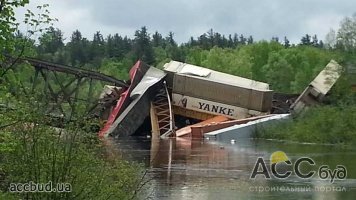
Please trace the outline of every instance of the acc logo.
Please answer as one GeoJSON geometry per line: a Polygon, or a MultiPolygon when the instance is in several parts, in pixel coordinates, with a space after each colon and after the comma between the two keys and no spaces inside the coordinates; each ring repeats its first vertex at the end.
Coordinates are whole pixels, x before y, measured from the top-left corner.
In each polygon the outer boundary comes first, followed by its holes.
{"type": "MultiPolygon", "coordinates": [[[[305,179],[311,178],[317,173],[320,179],[330,179],[330,182],[333,183],[335,179],[340,179],[338,180],[346,179],[347,173],[346,167],[342,165],[337,165],[335,170],[330,169],[328,165],[321,165],[317,172],[311,170],[307,173],[302,173],[300,169],[301,163],[305,163],[311,166],[317,165],[312,158],[307,157],[303,157],[299,158],[295,161],[294,165],[288,157],[283,151],[277,151],[272,153],[270,157],[270,170],[275,178],[284,179],[290,177],[293,172],[297,177],[305,179]],[[284,173],[278,172],[278,168],[283,169],[287,168],[285,166],[289,166],[293,168],[293,170],[284,170],[284,173]]],[[[254,168],[250,177],[251,179],[255,179],[257,175],[263,175],[267,179],[271,179],[270,173],[263,158],[259,157],[256,162],[254,168]]]]}

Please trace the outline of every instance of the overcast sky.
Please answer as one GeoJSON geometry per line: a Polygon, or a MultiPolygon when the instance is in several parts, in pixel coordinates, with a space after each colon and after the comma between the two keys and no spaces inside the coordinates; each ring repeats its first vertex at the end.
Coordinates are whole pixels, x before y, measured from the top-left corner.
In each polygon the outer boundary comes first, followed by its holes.
{"type": "MultiPolygon", "coordinates": [[[[263,39],[270,40],[274,35],[282,39],[286,36],[293,42],[299,42],[301,37],[306,34],[317,34],[321,40],[331,28],[337,29],[341,20],[346,16],[350,16],[356,12],[356,1],[350,0],[228,0],[124,0],[30,0],[30,5],[26,7],[33,10],[36,6],[46,3],[50,4],[51,15],[59,20],[54,26],[63,31],[68,41],[72,32],[77,29],[81,31],[84,37],[91,39],[94,32],[99,31],[104,35],[118,33],[132,37],[135,31],[145,25],[150,33],[159,32],[165,37],[171,30],[174,34],[176,40],[180,43],[189,41],[190,36],[196,37],[206,32],[211,28],[215,31],[227,35],[231,33],[243,34],[247,36],[251,35],[257,40],[263,39]]],[[[16,16],[21,17],[25,11],[19,9],[16,16]]]]}

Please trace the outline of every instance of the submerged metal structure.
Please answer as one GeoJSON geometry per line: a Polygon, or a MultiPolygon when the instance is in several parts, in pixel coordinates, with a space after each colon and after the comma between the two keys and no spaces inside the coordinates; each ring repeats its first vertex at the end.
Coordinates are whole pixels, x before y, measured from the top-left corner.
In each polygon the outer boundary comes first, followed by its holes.
{"type": "Polygon", "coordinates": [[[189,119],[206,120],[216,116],[223,116],[229,119],[241,119],[268,114],[272,106],[272,101],[273,91],[269,89],[268,84],[248,79],[219,72],[201,67],[179,62],[173,61],[166,63],[163,70],[148,66],[140,61],[130,70],[131,84],[127,90],[122,93],[105,126],[100,132],[100,136],[112,136],[116,137],[133,135],[144,122],[149,117],[153,137],[166,137],[174,135],[176,129],[174,115],[181,116],[189,119]]]}

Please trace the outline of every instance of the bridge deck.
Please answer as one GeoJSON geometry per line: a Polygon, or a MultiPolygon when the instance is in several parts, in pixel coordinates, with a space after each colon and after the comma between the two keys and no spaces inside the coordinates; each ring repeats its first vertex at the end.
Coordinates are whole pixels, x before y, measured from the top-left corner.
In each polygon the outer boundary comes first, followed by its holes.
{"type": "Polygon", "coordinates": [[[76,67],[68,66],[57,64],[52,63],[32,58],[26,58],[21,59],[22,61],[26,61],[31,65],[37,68],[44,69],[51,71],[62,72],[64,73],[73,75],[84,78],[84,77],[107,82],[112,83],[117,86],[124,87],[128,87],[128,84],[127,84],[122,80],[117,79],[111,76],[103,74],[98,72],[76,67]]]}

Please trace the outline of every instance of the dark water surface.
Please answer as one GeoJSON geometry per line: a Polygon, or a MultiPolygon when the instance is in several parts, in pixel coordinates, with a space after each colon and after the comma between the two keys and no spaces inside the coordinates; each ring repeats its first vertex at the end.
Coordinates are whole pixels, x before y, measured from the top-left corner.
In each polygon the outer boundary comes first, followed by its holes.
{"type": "MultiPolygon", "coordinates": [[[[154,199],[181,200],[202,200],[209,199],[214,200],[249,199],[356,199],[356,149],[335,146],[304,144],[300,144],[276,141],[246,139],[233,142],[229,141],[193,140],[179,138],[175,139],[155,140],[144,138],[128,138],[113,141],[114,147],[125,159],[144,163],[149,171],[147,176],[152,179],[147,186],[147,193],[142,196],[154,199]],[[276,151],[284,151],[293,164],[299,157],[311,157],[317,165],[311,166],[305,163],[301,164],[301,171],[305,174],[312,170],[317,171],[321,165],[328,165],[332,171],[339,165],[343,165],[347,170],[347,177],[343,180],[337,180],[332,183],[328,180],[322,180],[316,175],[308,179],[299,178],[294,173],[286,179],[276,179],[272,175],[271,179],[265,179],[263,175],[258,175],[254,181],[250,177],[258,157],[263,157],[268,168],[271,154],[276,151]]],[[[294,168],[282,164],[279,169],[286,170],[294,168]]]]}

